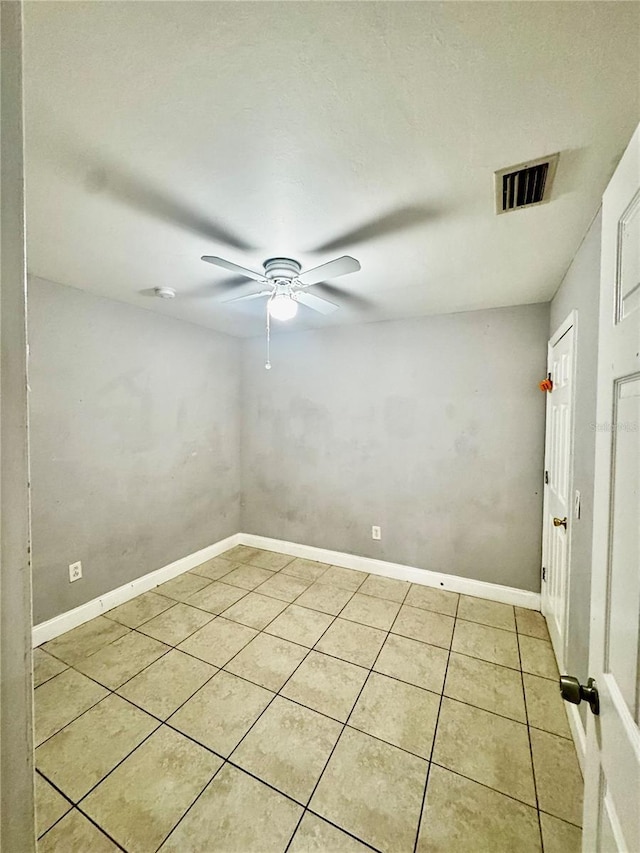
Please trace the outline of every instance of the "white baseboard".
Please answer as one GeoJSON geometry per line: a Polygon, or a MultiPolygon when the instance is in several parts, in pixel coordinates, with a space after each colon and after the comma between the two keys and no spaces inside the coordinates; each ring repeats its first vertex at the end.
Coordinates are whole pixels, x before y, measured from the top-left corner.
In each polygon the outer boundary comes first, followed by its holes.
{"type": "Polygon", "coordinates": [[[278,552],[397,579],[536,610],[540,610],[540,595],[528,591],[384,561],[250,534],[238,533],[174,562],[34,627],[32,634],[34,648],[187,571],[239,544],[278,552]]]}
{"type": "Polygon", "coordinates": [[[540,594],[524,590],[456,576],[360,556],[240,532],[238,540],[240,544],[283,553],[342,567],[349,568],[429,586],[535,610],[540,610],[540,594]]]}
{"type": "Polygon", "coordinates": [[[167,565],[58,616],[34,626],[32,633],[32,644],[36,647],[110,610],[207,561],[240,543],[240,534],[233,535],[167,565]]]}

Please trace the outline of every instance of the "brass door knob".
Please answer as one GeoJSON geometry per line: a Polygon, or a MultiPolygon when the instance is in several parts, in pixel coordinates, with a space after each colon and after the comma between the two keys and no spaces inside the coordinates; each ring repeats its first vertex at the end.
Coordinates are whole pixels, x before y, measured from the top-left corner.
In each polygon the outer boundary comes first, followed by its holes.
{"type": "Polygon", "coordinates": [[[559,527],[561,526],[567,529],[567,516],[562,519],[558,518],[559,517],[554,517],[553,519],[553,523],[555,527],[559,527]]]}

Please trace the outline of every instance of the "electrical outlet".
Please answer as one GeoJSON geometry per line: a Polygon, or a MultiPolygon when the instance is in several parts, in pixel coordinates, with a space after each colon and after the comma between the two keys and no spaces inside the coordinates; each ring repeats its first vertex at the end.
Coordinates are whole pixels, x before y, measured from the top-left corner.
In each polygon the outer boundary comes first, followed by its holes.
{"type": "Polygon", "coordinates": [[[375,540],[381,540],[381,528],[378,526],[372,526],[372,539],[375,540]]]}
{"type": "Polygon", "coordinates": [[[69,581],[72,582],[76,581],[82,578],[82,563],[79,561],[69,565],[69,581]]]}

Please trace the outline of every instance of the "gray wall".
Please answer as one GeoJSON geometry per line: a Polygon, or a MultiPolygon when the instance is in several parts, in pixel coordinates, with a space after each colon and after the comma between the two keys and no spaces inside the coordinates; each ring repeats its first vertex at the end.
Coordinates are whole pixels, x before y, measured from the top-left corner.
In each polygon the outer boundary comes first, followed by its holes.
{"type": "Polygon", "coordinates": [[[549,316],[548,304],[276,335],[272,347],[272,371],[264,371],[264,342],[256,338],[243,345],[243,531],[368,556],[535,591],[540,588],[542,474],[544,442],[544,397],[536,386],[545,371],[549,316]],[[382,526],[382,542],[371,541],[371,525],[382,526]]]}
{"type": "Polygon", "coordinates": [[[240,530],[239,367],[239,340],[192,325],[36,278],[29,281],[30,403],[32,447],[34,621],[39,623],[240,530]],[[81,559],[84,578],[72,584],[68,581],[68,564],[81,559]]]}
{"type": "Polygon", "coordinates": [[[571,535],[571,557],[569,569],[569,620],[566,668],[568,672],[577,676],[584,682],[588,675],[588,660],[593,520],[593,483],[594,479],[596,402],[600,265],[601,212],[592,224],[561,285],[551,304],[550,336],[574,308],[578,311],[577,332],[577,355],[576,402],[574,417],[574,489],[581,491],[581,520],[572,520],[571,535]]]}

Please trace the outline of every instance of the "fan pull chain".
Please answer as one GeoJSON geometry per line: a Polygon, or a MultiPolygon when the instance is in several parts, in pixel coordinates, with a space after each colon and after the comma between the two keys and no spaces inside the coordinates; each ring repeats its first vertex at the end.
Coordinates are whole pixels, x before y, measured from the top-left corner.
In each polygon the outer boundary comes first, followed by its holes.
{"type": "Polygon", "coordinates": [[[271,297],[267,302],[266,321],[266,353],[265,370],[271,370],[270,353],[270,318],[269,305],[271,301],[271,297]]]}

